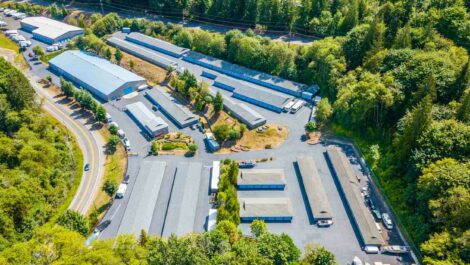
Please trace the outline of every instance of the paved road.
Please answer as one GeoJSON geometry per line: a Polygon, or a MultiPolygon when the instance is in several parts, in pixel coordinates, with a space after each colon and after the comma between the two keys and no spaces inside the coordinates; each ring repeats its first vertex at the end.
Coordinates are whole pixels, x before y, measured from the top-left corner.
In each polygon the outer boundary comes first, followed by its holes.
{"type": "Polygon", "coordinates": [[[75,137],[82,151],[84,159],[84,164],[90,163],[90,170],[83,173],[82,180],[69,208],[86,215],[92,205],[94,197],[99,190],[104,171],[104,155],[102,148],[104,140],[100,134],[96,131],[92,132],[84,122],[87,122],[82,117],[74,116],[74,112],[57,103],[55,98],[54,98],[40,86],[37,82],[40,78],[29,73],[26,74],[43,103],[43,109],[49,113],[68,128],[75,137]]]}

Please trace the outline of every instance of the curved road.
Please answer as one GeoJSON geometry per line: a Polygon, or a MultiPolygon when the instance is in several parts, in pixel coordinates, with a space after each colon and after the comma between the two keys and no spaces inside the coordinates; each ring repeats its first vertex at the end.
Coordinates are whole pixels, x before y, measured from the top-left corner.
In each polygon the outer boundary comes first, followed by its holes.
{"type": "Polygon", "coordinates": [[[71,203],[69,208],[79,212],[85,216],[92,205],[97,192],[99,191],[104,171],[103,169],[105,161],[103,150],[102,151],[105,141],[98,131],[92,131],[87,127],[86,120],[75,114],[73,110],[66,108],[59,104],[55,103],[55,99],[36,82],[41,79],[28,73],[26,75],[29,79],[31,84],[37,93],[39,97],[43,102],[42,107],[59,121],[67,127],[75,137],[82,151],[84,159],[84,164],[88,163],[91,169],[83,172],[81,182],[71,203]]]}

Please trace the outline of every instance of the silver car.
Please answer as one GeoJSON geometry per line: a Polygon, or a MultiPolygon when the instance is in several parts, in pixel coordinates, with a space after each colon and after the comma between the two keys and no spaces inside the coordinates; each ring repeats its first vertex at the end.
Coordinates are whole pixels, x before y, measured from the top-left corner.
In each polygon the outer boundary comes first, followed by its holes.
{"type": "Polygon", "coordinates": [[[385,227],[389,230],[393,229],[393,223],[389,214],[387,213],[382,213],[382,221],[385,227]]]}

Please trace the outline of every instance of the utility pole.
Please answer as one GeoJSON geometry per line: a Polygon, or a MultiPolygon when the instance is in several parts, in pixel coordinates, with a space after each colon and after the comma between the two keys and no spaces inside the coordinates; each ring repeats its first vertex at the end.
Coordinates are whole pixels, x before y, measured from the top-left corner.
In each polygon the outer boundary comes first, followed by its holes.
{"type": "Polygon", "coordinates": [[[102,0],[100,0],[101,12],[101,13],[104,17],[104,12],[102,0]]]}

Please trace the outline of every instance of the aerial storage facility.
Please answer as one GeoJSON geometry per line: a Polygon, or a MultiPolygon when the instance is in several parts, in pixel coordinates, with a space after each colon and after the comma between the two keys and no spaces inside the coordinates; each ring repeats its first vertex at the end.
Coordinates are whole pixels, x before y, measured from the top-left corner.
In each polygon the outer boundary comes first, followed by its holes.
{"type": "Polygon", "coordinates": [[[143,161],[135,183],[120,225],[119,227],[118,234],[132,234],[138,237],[141,233],[141,230],[149,231],[152,219],[159,195],[163,180],[164,174],[166,167],[166,162],[158,161],[143,161]],[[141,199],[145,197],[145,201],[141,199]]]}
{"type": "Polygon", "coordinates": [[[188,162],[182,162],[177,165],[176,172],[167,213],[165,220],[162,236],[167,237],[173,234],[179,236],[181,236],[195,231],[196,212],[198,203],[198,198],[199,190],[202,174],[202,163],[188,162]]]}
{"type": "Polygon", "coordinates": [[[177,101],[166,91],[161,87],[157,86],[144,93],[146,97],[152,104],[159,106],[160,110],[180,128],[184,128],[195,124],[199,122],[198,117],[192,113],[189,109],[177,101]]]}
{"type": "Polygon", "coordinates": [[[344,194],[349,209],[352,213],[353,219],[365,246],[383,246],[385,243],[376,226],[372,215],[368,212],[361,194],[361,187],[354,170],[346,156],[340,148],[335,146],[327,146],[327,154],[330,162],[334,170],[334,174],[338,180],[343,194],[344,194]]]}
{"type": "Polygon", "coordinates": [[[329,220],[333,219],[333,216],[330,204],[323,185],[321,178],[317,169],[315,163],[314,159],[310,156],[298,156],[297,159],[297,165],[299,170],[306,195],[307,199],[307,203],[311,211],[311,213],[315,222],[321,220],[329,220]]]}
{"type": "MultiPolygon", "coordinates": [[[[232,116],[233,116],[241,122],[245,124],[249,129],[253,129],[265,124],[267,120],[263,116],[248,106],[242,103],[238,103],[234,101],[228,97],[222,94],[223,101],[223,105],[225,110],[231,112],[232,116]]],[[[209,87],[208,90],[209,94],[213,97],[215,97],[217,93],[215,87],[209,87]]]]}
{"type": "Polygon", "coordinates": [[[185,54],[188,50],[188,49],[177,46],[165,41],[154,38],[140,33],[133,32],[125,36],[126,40],[157,51],[174,57],[179,58],[185,54]]]}
{"type": "Polygon", "coordinates": [[[84,34],[84,29],[77,27],[45,17],[28,17],[20,20],[21,27],[24,31],[29,32],[33,34],[33,38],[46,43],[51,44],[74,38],[74,37],[84,34]]]}
{"type": "Polygon", "coordinates": [[[240,170],[237,179],[237,186],[238,190],[284,190],[286,185],[286,181],[284,171],[283,169],[247,169],[243,170],[240,170]]]}
{"type": "Polygon", "coordinates": [[[277,197],[273,198],[239,198],[240,210],[240,222],[251,222],[255,220],[262,220],[268,222],[291,222],[293,217],[293,212],[290,200],[284,197],[277,197]]]}
{"type": "Polygon", "coordinates": [[[139,76],[119,66],[88,52],[74,50],[72,51],[65,51],[49,61],[49,68],[54,72],[68,80],[73,82],[76,86],[85,88],[102,100],[107,101],[117,98],[135,91],[139,87],[146,84],[146,80],[139,76]]]}
{"type": "Polygon", "coordinates": [[[127,110],[130,115],[138,124],[142,128],[149,134],[153,137],[158,136],[162,134],[166,134],[169,132],[168,128],[168,124],[160,117],[158,117],[153,113],[141,102],[136,102],[126,106],[127,110]]]}
{"type": "Polygon", "coordinates": [[[121,39],[116,37],[112,37],[107,40],[107,43],[114,47],[121,49],[123,51],[142,59],[148,62],[156,65],[166,69],[166,68],[171,67],[176,68],[178,64],[174,61],[161,56],[157,53],[153,51],[141,46],[121,39]]]}

